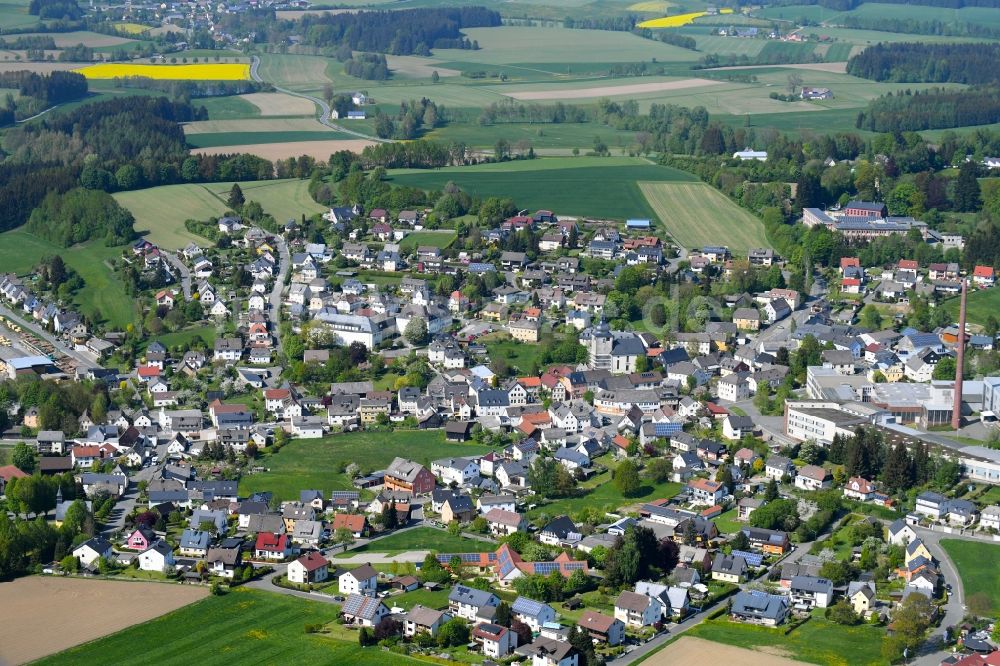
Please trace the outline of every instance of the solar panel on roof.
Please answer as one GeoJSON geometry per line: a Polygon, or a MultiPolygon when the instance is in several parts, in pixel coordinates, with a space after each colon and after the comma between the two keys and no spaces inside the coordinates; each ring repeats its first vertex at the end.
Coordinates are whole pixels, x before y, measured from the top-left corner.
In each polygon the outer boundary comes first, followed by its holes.
{"type": "Polygon", "coordinates": [[[477,553],[464,553],[459,555],[463,562],[480,562],[480,555],[477,553]]]}
{"type": "Polygon", "coordinates": [[[567,570],[571,571],[576,570],[581,570],[585,568],[585,564],[581,562],[570,562],[564,564],[563,567],[567,570]]]}
{"type": "Polygon", "coordinates": [[[552,562],[536,562],[534,564],[535,572],[547,574],[559,570],[559,564],[552,562]]]}
{"type": "Polygon", "coordinates": [[[682,424],[678,423],[658,423],[654,424],[654,432],[655,436],[668,436],[682,431],[682,424]]]}

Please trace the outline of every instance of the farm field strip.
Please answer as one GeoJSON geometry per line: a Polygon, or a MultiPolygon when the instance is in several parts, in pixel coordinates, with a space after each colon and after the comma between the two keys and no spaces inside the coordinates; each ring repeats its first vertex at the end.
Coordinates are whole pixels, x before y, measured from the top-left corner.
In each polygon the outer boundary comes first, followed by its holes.
{"type": "Polygon", "coordinates": [[[57,49],[75,46],[79,44],[92,48],[114,46],[118,46],[133,43],[134,39],[114,35],[110,35],[87,31],[69,31],[71,32],[41,33],[27,33],[20,35],[12,35],[7,38],[24,37],[51,37],[54,41],[57,49]]]}
{"type": "Polygon", "coordinates": [[[306,99],[288,94],[275,92],[271,93],[252,93],[239,96],[238,98],[247,102],[259,109],[259,115],[263,117],[276,116],[313,116],[316,112],[316,107],[314,103],[306,99]]]}
{"type": "Polygon", "coordinates": [[[628,95],[635,95],[720,85],[721,82],[708,79],[693,78],[689,79],[662,81],[650,83],[637,83],[618,85],[609,85],[585,88],[570,88],[531,90],[527,90],[505,93],[511,97],[521,100],[547,100],[578,99],[608,97],[618,97],[628,95]]]}
{"type": "Polygon", "coordinates": [[[291,131],[336,132],[319,123],[315,118],[267,118],[199,121],[189,122],[183,125],[185,135],[225,133],[239,133],[284,132],[291,131]]]}
{"type": "Polygon", "coordinates": [[[735,256],[753,247],[767,247],[767,243],[762,222],[738,206],[708,184],[702,183],[658,183],[640,182],[639,187],[674,240],[686,248],[699,248],[703,246],[724,243],[729,246],[735,256]]]}
{"type": "MultiPolygon", "coordinates": [[[[0,584],[0,595],[5,601],[0,606],[0,661],[7,663],[25,663],[152,619],[202,599],[208,594],[206,588],[184,585],[31,576],[0,584]],[[55,621],[60,628],[40,640],[38,629],[55,621]],[[100,621],[81,621],[84,617],[100,618],[100,621]]],[[[99,659],[103,663],[113,663],[99,659]]]]}
{"type": "Polygon", "coordinates": [[[331,154],[340,150],[346,150],[360,153],[367,145],[373,145],[373,142],[361,139],[330,139],[322,140],[286,141],[267,143],[231,144],[193,149],[194,153],[207,155],[241,153],[253,154],[268,160],[275,160],[308,155],[316,159],[327,160],[331,154]]]}
{"type": "Polygon", "coordinates": [[[245,80],[249,78],[249,65],[232,63],[181,64],[180,65],[168,64],[103,63],[83,67],[75,70],[89,79],[108,79],[137,76],[161,80],[245,80]]]}

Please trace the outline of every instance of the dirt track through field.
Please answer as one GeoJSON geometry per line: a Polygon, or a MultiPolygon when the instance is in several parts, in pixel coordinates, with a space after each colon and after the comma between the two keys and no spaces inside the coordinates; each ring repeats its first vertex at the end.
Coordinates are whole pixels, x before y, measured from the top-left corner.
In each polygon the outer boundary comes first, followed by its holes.
{"type": "Polygon", "coordinates": [[[0,666],[12,666],[37,659],[146,621],[204,598],[208,592],[206,588],[187,585],[32,576],[0,584],[0,666]]]}
{"type": "Polygon", "coordinates": [[[346,150],[359,153],[368,145],[373,145],[373,142],[359,139],[345,139],[343,140],[326,140],[223,146],[195,149],[191,152],[209,155],[243,153],[252,154],[270,160],[275,160],[308,155],[318,159],[327,160],[332,153],[342,150],[346,150]]]}
{"type": "Polygon", "coordinates": [[[535,90],[516,92],[505,92],[506,95],[520,100],[552,100],[594,98],[607,97],[611,98],[631,95],[669,91],[708,86],[718,85],[723,82],[697,78],[615,86],[606,86],[576,89],[563,89],[535,90]]]}
{"type": "Polygon", "coordinates": [[[738,664],[742,666],[802,666],[804,662],[797,661],[780,655],[722,644],[694,637],[683,636],[674,643],[654,654],[642,663],[651,666],[671,666],[677,664],[738,664]]]}

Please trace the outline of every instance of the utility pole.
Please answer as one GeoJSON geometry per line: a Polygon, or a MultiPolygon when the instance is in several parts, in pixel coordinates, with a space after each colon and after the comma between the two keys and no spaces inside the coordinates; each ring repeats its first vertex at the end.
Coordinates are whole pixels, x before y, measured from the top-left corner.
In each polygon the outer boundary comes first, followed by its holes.
{"type": "Polygon", "coordinates": [[[957,344],[957,352],[953,410],[951,423],[953,430],[959,430],[962,422],[961,410],[964,361],[964,353],[966,330],[967,279],[963,278],[962,283],[958,337],[957,344]]]}

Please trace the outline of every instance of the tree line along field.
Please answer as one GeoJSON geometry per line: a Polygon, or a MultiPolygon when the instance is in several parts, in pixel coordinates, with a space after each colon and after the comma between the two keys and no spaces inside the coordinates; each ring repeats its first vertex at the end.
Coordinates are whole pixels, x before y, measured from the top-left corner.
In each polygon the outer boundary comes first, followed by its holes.
{"type": "Polygon", "coordinates": [[[431,170],[395,170],[390,172],[393,184],[417,187],[426,190],[440,190],[450,180],[472,195],[482,197],[495,196],[512,198],[519,208],[555,210],[558,214],[617,219],[640,217],[654,218],[654,212],[637,186],[638,181],[693,181],[693,176],[678,170],[655,165],[644,159],[611,157],[585,157],[581,158],[545,158],[497,163],[468,167],[453,167],[431,170]]]}
{"type": "Polygon", "coordinates": [[[356,641],[339,640],[320,634],[305,634],[305,624],[328,624],[335,621],[339,606],[274,593],[237,588],[223,596],[214,596],[145,623],[44,659],[36,663],[49,665],[91,663],[121,664],[134,661],[137,646],[141,646],[144,661],[158,664],[184,666],[191,663],[191,655],[197,655],[197,663],[207,666],[227,666],[244,663],[268,664],[286,662],[293,653],[297,662],[315,664],[352,664],[356,666],[382,666],[424,663],[406,656],[359,648],[356,641]]]}
{"type": "Polygon", "coordinates": [[[446,442],[442,430],[425,431],[395,431],[390,433],[362,432],[338,434],[319,439],[294,440],[275,453],[268,453],[258,461],[268,471],[242,477],[239,487],[240,495],[247,495],[260,491],[272,491],[279,500],[298,499],[300,490],[308,488],[322,490],[324,494],[335,489],[352,489],[352,481],[343,471],[352,462],[369,471],[385,469],[396,456],[407,457],[430,468],[430,461],[443,457],[482,454],[489,451],[488,447],[472,444],[446,442]]]}
{"type": "Polygon", "coordinates": [[[726,244],[735,255],[745,254],[749,248],[768,246],[763,224],[759,219],[733,202],[716,189],[704,183],[657,183],[641,182],[639,187],[671,237],[680,245],[686,248],[700,248],[707,245],[726,244]]]}
{"type": "Polygon", "coordinates": [[[59,254],[66,264],[83,278],[86,286],[75,294],[74,303],[84,315],[107,323],[109,327],[121,329],[136,320],[135,302],[126,294],[124,284],[106,262],[120,257],[124,247],[106,247],[101,240],[94,240],[67,248],[63,248],[20,229],[0,233],[0,265],[4,270],[21,274],[29,272],[45,257],[59,254]]]}

